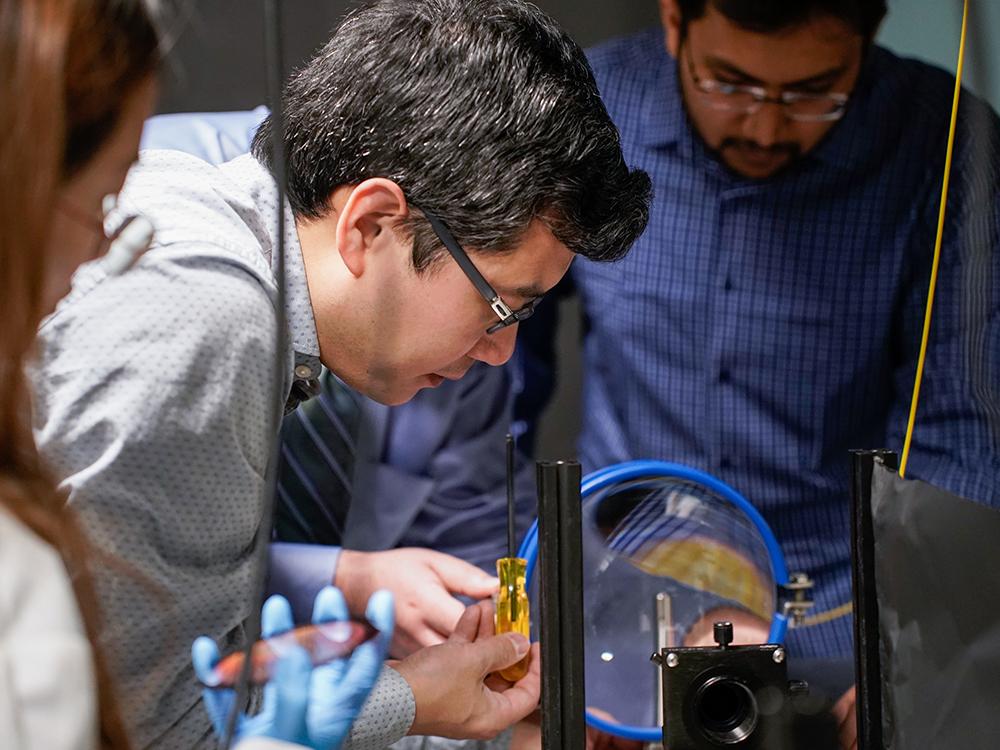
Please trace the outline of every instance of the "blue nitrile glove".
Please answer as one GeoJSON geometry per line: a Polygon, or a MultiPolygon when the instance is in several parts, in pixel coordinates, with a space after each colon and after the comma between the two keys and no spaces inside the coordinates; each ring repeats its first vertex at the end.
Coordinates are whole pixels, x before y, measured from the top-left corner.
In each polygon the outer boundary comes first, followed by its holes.
{"type": "MultiPolygon", "coordinates": [[[[379,635],[356,648],[350,659],[333,662],[314,669],[310,689],[307,723],[311,748],[339,748],[349,733],[383,667],[393,635],[395,615],[393,594],[387,590],[379,590],[371,596],[366,608],[366,619],[379,631],[379,635]]],[[[347,605],[340,591],[333,587],[327,587],[316,597],[312,619],[314,623],[345,619],[349,617],[347,605]]]]}
{"type": "MultiPolygon", "coordinates": [[[[374,639],[359,646],[349,658],[311,669],[308,654],[302,649],[293,649],[278,662],[273,679],[265,686],[263,707],[260,713],[252,717],[238,716],[236,737],[266,736],[320,750],[334,750],[342,744],[381,671],[394,626],[394,607],[392,595],[387,591],[378,591],[371,597],[367,610],[367,618],[381,632],[374,639]]],[[[291,608],[282,596],[271,596],[262,609],[262,636],[267,638],[292,628],[291,608]]],[[[341,593],[333,587],[325,587],[314,601],[313,623],[319,623],[348,618],[347,608],[341,593]]],[[[235,699],[235,691],[228,689],[206,689],[203,693],[205,705],[217,734],[224,734],[226,719],[235,699]]],[[[192,659],[199,679],[206,679],[220,658],[216,643],[203,635],[192,644],[192,659]]]]}

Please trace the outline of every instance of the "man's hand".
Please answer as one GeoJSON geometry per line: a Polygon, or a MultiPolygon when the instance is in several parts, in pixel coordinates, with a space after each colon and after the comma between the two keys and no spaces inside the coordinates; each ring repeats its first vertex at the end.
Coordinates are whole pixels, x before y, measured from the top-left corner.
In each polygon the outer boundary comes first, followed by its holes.
{"type": "Polygon", "coordinates": [[[537,644],[531,647],[531,664],[528,674],[515,684],[503,680],[496,673],[520,660],[529,650],[528,640],[517,634],[493,635],[493,607],[491,602],[483,602],[466,609],[453,633],[445,643],[418,651],[401,662],[392,665],[408,681],[416,701],[416,715],[409,734],[438,736],[459,739],[489,739],[537,709],[540,695],[540,670],[537,644]]]}
{"type": "Polygon", "coordinates": [[[857,750],[858,746],[857,735],[856,704],[856,689],[853,685],[837,702],[831,710],[837,723],[840,746],[843,750],[857,750]]]}
{"type": "Polygon", "coordinates": [[[402,658],[424,647],[442,643],[451,634],[465,607],[452,595],[463,595],[473,599],[483,599],[492,596],[498,586],[498,580],[470,564],[446,554],[421,548],[404,548],[380,552],[363,552],[342,550],[337,567],[334,583],[344,594],[353,616],[361,615],[371,594],[378,590],[387,590],[393,593],[396,604],[396,629],[390,652],[395,657],[402,658]]]}

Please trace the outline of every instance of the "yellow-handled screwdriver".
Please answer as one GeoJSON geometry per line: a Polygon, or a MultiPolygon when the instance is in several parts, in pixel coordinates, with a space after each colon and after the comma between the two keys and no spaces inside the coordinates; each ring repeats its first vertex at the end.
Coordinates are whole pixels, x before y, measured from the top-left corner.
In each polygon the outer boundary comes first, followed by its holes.
{"type": "MultiPolygon", "coordinates": [[[[508,557],[497,560],[497,572],[500,583],[496,604],[495,625],[495,633],[517,632],[530,639],[529,605],[526,589],[526,573],[527,561],[516,556],[516,540],[514,490],[514,439],[509,433],[506,438],[508,527],[508,557]]],[[[498,673],[505,679],[512,682],[519,680],[527,674],[530,662],[530,653],[518,662],[498,673]]]]}

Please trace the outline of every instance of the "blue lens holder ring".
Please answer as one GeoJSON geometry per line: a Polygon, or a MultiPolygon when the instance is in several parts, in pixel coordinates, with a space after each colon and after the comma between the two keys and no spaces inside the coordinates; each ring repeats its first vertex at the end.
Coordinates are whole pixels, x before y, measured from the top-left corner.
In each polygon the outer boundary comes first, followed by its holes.
{"type": "MultiPolygon", "coordinates": [[[[709,474],[680,464],[651,460],[638,460],[613,465],[586,475],[581,481],[581,497],[586,498],[594,493],[619,483],[639,479],[673,478],[685,480],[703,485],[744,513],[763,538],[777,586],[784,587],[790,582],[785,560],[774,534],[757,509],[736,490],[709,474]]],[[[648,742],[662,742],[662,728],[620,724],[600,717],[587,710],[586,722],[596,729],[627,739],[648,742]]],[[[529,591],[537,559],[538,547],[537,519],[529,529],[519,549],[518,556],[527,560],[526,580],[529,591]]],[[[775,613],[771,623],[768,639],[770,643],[783,644],[788,626],[788,618],[779,611],[775,613]]]]}

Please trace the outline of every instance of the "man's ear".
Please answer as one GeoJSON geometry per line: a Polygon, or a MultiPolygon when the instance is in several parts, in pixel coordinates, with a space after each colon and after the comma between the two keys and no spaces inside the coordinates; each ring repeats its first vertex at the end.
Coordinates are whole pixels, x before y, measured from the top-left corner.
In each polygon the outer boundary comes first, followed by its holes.
{"type": "Polygon", "coordinates": [[[369,254],[388,238],[393,239],[393,230],[397,223],[408,216],[408,205],[402,189],[393,181],[382,178],[372,178],[364,181],[353,187],[339,214],[336,229],[336,245],[346,267],[357,277],[363,273],[369,254]]]}
{"type": "Polygon", "coordinates": [[[665,45],[667,50],[675,59],[678,57],[682,38],[682,15],[677,0],[659,0],[660,15],[665,37],[665,45]]]}

